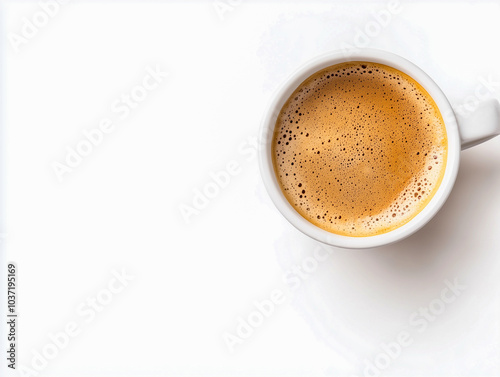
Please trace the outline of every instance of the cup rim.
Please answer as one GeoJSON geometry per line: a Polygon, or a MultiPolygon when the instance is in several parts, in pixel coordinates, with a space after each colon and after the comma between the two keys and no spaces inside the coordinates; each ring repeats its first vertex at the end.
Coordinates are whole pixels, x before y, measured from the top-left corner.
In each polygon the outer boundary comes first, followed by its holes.
{"type": "Polygon", "coordinates": [[[372,49],[362,49],[354,51],[332,51],[314,58],[300,67],[288,77],[274,95],[262,121],[260,132],[259,163],[262,179],[267,191],[276,207],[289,222],[303,233],[323,243],[333,246],[357,249],[376,247],[393,243],[409,236],[424,226],[440,209],[448,197],[455,182],[458,171],[461,146],[457,122],[451,105],[445,95],[436,83],[421,69],[413,63],[403,57],[387,51],[372,49]],[[274,171],[272,160],[271,147],[275,124],[281,108],[292,93],[303,81],[313,74],[322,69],[333,65],[352,61],[364,61],[387,65],[407,74],[419,83],[429,94],[435,102],[444,120],[448,142],[447,161],[444,176],[437,191],[426,206],[411,220],[399,227],[386,233],[370,236],[348,236],[331,233],[313,224],[300,215],[287,200],[280,187],[274,171]]]}

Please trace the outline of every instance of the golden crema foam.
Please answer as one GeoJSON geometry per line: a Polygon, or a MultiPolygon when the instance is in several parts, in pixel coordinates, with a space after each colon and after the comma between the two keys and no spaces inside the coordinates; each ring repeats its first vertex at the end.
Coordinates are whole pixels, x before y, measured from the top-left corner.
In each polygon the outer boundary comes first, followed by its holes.
{"type": "Polygon", "coordinates": [[[272,150],[274,169],[282,190],[290,204],[307,220],[326,231],[346,236],[371,236],[388,232],[405,224],[419,213],[431,199],[437,190],[444,175],[447,157],[447,139],[445,125],[437,106],[425,89],[409,76],[389,66],[366,62],[348,62],[325,68],[306,79],[293,93],[282,108],[277,120],[273,137],[272,150]]]}

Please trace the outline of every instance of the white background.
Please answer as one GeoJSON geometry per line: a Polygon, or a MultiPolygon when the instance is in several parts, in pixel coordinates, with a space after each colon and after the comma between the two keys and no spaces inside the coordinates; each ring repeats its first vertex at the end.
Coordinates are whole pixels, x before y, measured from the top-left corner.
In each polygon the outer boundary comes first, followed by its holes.
{"type": "MultiPolygon", "coordinates": [[[[500,231],[500,137],[464,153],[455,189],[440,213],[420,232],[392,246],[360,251],[337,249],[293,290],[282,280],[318,248],[318,244],[292,228],[272,206],[260,179],[252,141],[273,91],[301,64],[321,53],[353,44],[379,11],[388,9],[386,2],[235,2],[220,16],[212,2],[74,1],[62,6],[53,18],[16,51],[8,37],[21,32],[24,18],[31,19],[41,8],[37,2],[3,2],[2,65],[2,188],[3,259],[17,263],[19,272],[18,301],[19,323],[18,362],[33,371],[14,375],[68,376],[363,376],[366,359],[373,361],[381,351],[381,343],[392,343],[403,329],[411,333],[414,342],[392,360],[383,375],[427,376],[497,376],[500,372],[500,231]],[[82,131],[95,128],[109,116],[117,126],[60,184],[51,164],[64,161],[68,149],[83,139],[82,131]],[[253,334],[230,352],[223,334],[235,334],[239,317],[246,318],[277,288],[286,298],[253,334]],[[142,82],[148,67],[158,66],[170,75],[123,121],[111,110],[113,102],[142,82]],[[458,280],[468,288],[420,333],[408,323],[413,312],[439,298],[447,280],[458,280]],[[238,172],[208,205],[186,222],[178,208],[191,204],[196,190],[202,190],[232,160],[239,164],[238,172]],[[135,277],[89,322],[76,309],[103,292],[118,271],[135,277]],[[33,356],[48,349],[51,334],[58,334],[73,321],[81,331],[37,371],[33,356]]],[[[500,96],[500,5],[486,2],[402,2],[400,11],[366,43],[404,56],[428,72],[457,107],[467,103],[484,81],[494,82],[489,97],[500,96]]],[[[5,268],[0,274],[5,285],[5,268]]]]}

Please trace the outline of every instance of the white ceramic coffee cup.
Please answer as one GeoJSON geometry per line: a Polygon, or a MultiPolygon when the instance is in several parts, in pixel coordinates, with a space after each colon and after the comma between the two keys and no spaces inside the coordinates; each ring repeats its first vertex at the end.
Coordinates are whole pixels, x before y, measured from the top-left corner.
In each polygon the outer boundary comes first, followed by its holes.
{"type": "Polygon", "coordinates": [[[260,136],[261,141],[259,154],[261,174],[266,188],[276,207],[290,223],[305,234],[321,242],[335,246],[349,248],[369,248],[393,243],[412,234],[422,227],[439,211],[451,192],[458,172],[460,157],[460,151],[485,141],[500,134],[500,106],[497,100],[492,99],[481,103],[475,111],[466,117],[455,114],[447,98],[435,82],[421,69],[409,61],[395,54],[379,50],[366,49],[354,52],[333,52],[317,57],[303,66],[290,76],[275,95],[263,120],[260,136]],[[333,234],[316,226],[301,216],[285,198],[277,180],[273,167],[271,145],[275,124],[281,108],[296,88],[307,78],[316,72],[329,66],[348,61],[362,61],[378,63],[390,66],[407,74],[417,81],[430,95],[438,106],[445,123],[448,141],[448,154],[444,176],[440,186],[428,204],[409,222],[389,232],[375,236],[355,237],[333,234]]]}

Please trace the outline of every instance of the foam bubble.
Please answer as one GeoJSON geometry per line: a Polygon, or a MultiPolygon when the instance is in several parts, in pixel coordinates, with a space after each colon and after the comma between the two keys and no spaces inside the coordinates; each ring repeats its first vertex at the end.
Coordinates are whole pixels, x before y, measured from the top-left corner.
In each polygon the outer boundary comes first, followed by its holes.
{"type": "Polygon", "coordinates": [[[409,221],[428,203],[436,191],[443,177],[447,155],[447,140],[444,122],[435,103],[425,90],[409,76],[393,68],[369,62],[351,62],[328,67],[306,79],[293,93],[283,107],[277,120],[273,142],[273,162],[280,185],[288,200],[301,215],[314,224],[333,233],[354,236],[370,236],[390,231],[409,221]]]}

